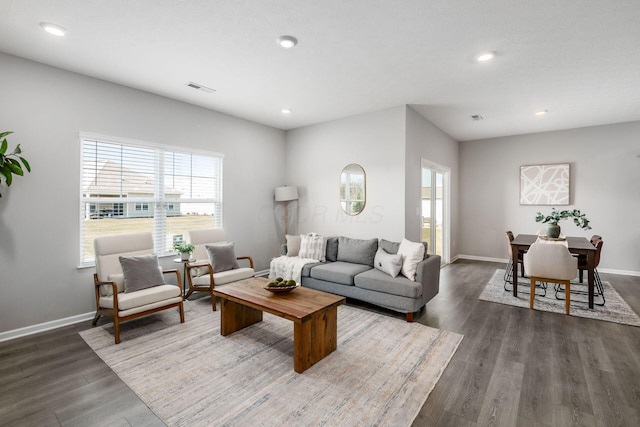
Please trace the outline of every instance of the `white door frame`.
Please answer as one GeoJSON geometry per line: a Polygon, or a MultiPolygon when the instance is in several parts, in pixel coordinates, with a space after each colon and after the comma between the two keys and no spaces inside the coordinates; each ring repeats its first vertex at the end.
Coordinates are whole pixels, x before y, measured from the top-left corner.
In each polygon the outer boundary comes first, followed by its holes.
{"type": "MultiPolygon", "coordinates": [[[[427,168],[432,169],[432,173],[437,171],[443,175],[443,231],[442,264],[448,264],[450,261],[450,226],[451,222],[450,217],[450,180],[451,168],[424,158],[421,158],[421,178],[422,176],[422,169],[427,168]]],[[[431,203],[432,211],[435,209],[435,203],[431,203]]],[[[432,185],[435,185],[435,180],[432,175],[432,185]]],[[[431,193],[435,196],[435,190],[431,193]]],[[[421,188],[422,186],[422,177],[421,179],[421,188]]]]}

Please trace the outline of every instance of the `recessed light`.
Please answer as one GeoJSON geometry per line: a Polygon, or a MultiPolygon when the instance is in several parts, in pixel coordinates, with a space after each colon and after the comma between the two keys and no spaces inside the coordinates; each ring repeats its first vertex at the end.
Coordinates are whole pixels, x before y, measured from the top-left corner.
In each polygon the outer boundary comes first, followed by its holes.
{"type": "Polygon", "coordinates": [[[548,112],[548,110],[542,110],[535,112],[535,115],[539,116],[543,116],[547,114],[548,112]]]}
{"type": "Polygon", "coordinates": [[[495,52],[489,52],[483,52],[479,54],[476,56],[476,60],[479,62],[485,62],[490,60],[494,58],[495,56],[495,52]]]}
{"type": "Polygon", "coordinates": [[[47,32],[48,33],[52,35],[60,37],[65,36],[67,30],[63,27],[59,25],[51,23],[45,22],[40,22],[39,24],[41,28],[47,32]]]}
{"type": "Polygon", "coordinates": [[[281,110],[281,113],[287,115],[291,114],[292,112],[292,110],[288,108],[285,108],[281,110]]]}
{"type": "Polygon", "coordinates": [[[277,43],[282,47],[286,49],[289,49],[295,47],[298,41],[294,36],[284,35],[277,38],[277,43]]]}

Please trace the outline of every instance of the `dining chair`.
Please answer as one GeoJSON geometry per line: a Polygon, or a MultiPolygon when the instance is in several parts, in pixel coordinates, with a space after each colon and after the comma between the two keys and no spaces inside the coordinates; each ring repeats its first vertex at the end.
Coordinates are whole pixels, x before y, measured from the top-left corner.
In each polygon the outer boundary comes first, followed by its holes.
{"type": "Polygon", "coordinates": [[[566,246],[562,244],[553,244],[536,242],[532,244],[523,257],[525,271],[529,274],[531,290],[530,295],[530,309],[534,308],[535,287],[537,282],[550,282],[564,285],[565,293],[565,310],[568,315],[570,311],[570,281],[577,277],[577,259],[573,257],[566,246]]]}
{"type": "MultiPolygon", "coordinates": [[[[594,305],[604,306],[606,301],[605,298],[603,285],[597,269],[600,261],[603,242],[602,237],[598,235],[593,235],[590,241],[596,248],[594,268],[594,305]]],[[[578,257],[578,264],[579,282],[583,284],[583,273],[588,270],[586,256],[582,255],[578,257]]],[[[560,285],[556,285],[556,298],[561,300],[563,289],[560,285]]],[[[588,295],[588,291],[578,290],[574,290],[570,292],[574,294],[588,295]]]]}
{"type": "MultiPolygon", "coordinates": [[[[507,286],[509,283],[513,283],[513,261],[511,243],[514,239],[514,234],[510,230],[506,232],[506,246],[508,258],[508,263],[504,275],[504,291],[510,291],[507,286]]],[[[523,253],[518,253],[517,263],[520,264],[522,277],[526,276],[523,262],[523,253]]],[[[516,282],[517,284],[517,277],[516,282]]]]}

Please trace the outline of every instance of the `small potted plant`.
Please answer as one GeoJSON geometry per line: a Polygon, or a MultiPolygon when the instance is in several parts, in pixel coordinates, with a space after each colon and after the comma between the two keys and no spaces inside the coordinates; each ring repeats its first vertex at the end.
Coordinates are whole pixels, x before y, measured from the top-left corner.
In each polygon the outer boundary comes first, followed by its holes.
{"type": "Polygon", "coordinates": [[[546,216],[539,212],[536,215],[535,221],[547,224],[546,229],[547,236],[553,238],[558,238],[561,230],[558,222],[563,219],[573,218],[574,223],[579,227],[586,230],[591,229],[590,222],[586,217],[586,215],[581,213],[578,209],[558,211],[556,208],[553,208],[550,214],[546,216]]]}
{"type": "Polygon", "coordinates": [[[181,242],[177,242],[173,244],[173,249],[180,253],[181,259],[183,261],[188,261],[190,258],[191,253],[194,251],[195,247],[190,243],[181,242]]]}

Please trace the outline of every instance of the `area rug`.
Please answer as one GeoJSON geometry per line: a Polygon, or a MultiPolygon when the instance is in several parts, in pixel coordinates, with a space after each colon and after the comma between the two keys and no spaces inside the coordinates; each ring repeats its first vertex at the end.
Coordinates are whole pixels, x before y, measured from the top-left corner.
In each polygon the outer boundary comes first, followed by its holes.
{"type": "MultiPolygon", "coordinates": [[[[604,306],[594,305],[594,309],[588,309],[587,303],[588,295],[571,294],[570,315],[612,322],[640,327],[640,318],[613,288],[609,282],[603,281],[603,285],[606,302],[604,306]]],[[[485,287],[478,299],[482,300],[521,307],[529,308],[529,278],[519,278],[518,297],[514,297],[512,291],[504,291],[504,270],[498,269],[494,274],[485,287]]],[[[565,301],[556,299],[553,284],[549,284],[546,296],[536,294],[533,307],[537,310],[565,314],[565,301]]],[[[587,284],[571,283],[571,290],[578,290],[587,291],[587,284]]]]}
{"type": "Polygon", "coordinates": [[[186,323],[180,324],[176,311],[168,310],[121,326],[121,343],[114,346],[112,326],[97,327],[80,333],[84,340],[157,416],[170,426],[255,426],[320,425],[335,426],[378,425],[410,426],[462,340],[462,335],[343,305],[338,308],[338,349],[300,375],[293,371],[293,323],[266,313],[263,321],[226,337],[220,335],[219,312],[212,312],[209,298],[187,302],[186,323]]]}

